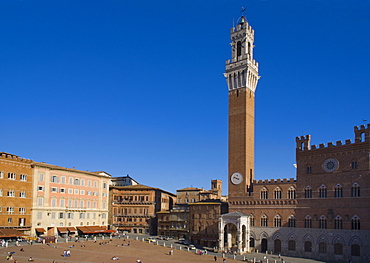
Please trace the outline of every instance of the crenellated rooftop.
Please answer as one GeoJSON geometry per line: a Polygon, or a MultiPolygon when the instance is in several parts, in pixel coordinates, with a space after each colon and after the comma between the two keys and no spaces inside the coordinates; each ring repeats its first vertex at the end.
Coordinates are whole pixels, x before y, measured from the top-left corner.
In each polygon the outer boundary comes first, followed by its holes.
{"type": "Polygon", "coordinates": [[[20,162],[28,163],[32,163],[32,160],[26,159],[13,154],[8,153],[4,152],[0,152],[0,158],[3,159],[7,159],[20,162]]]}
{"type": "Polygon", "coordinates": [[[311,145],[310,142],[311,138],[310,135],[296,137],[296,150],[299,151],[311,150],[318,149],[334,147],[338,146],[354,144],[359,143],[368,142],[370,141],[370,124],[366,124],[368,125],[355,126],[354,129],[355,139],[354,143],[353,143],[351,139],[347,139],[343,144],[343,141],[339,140],[334,143],[332,142],[328,142],[327,144],[323,143],[322,143],[318,145],[311,145]]]}
{"type": "Polygon", "coordinates": [[[293,178],[284,178],[282,179],[273,179],[259,180],[255,180],[254,179],[253,184],[267,184],[284,183],[294,183],[297,181],[293,178]]]}

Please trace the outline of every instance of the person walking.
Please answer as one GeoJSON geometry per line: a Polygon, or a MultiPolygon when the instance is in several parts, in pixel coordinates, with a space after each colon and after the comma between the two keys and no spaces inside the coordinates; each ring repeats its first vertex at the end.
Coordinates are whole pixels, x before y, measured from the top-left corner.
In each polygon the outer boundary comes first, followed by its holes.
{"type": "Polygon", "coordinates": [[[216,263],[217,259],[217,256],[214,256],[214,260],[216,263]]]}

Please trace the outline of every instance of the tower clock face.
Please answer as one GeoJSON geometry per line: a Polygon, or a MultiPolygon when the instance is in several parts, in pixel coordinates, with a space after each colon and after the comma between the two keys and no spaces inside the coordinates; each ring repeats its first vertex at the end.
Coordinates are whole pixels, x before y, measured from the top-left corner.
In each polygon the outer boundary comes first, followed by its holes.
{"type": "Polygon", "coordinates": [[[235,185],[236,185],[240,184],[243,180],[243,177],[241,173],[237,172],[236,172],[232,174],[230,178],[231,182],[235,185]]]}
{"type": "Polygon", "coordinates": [[[329,158],[324,161],[323,165],[322,165],[324,170],[327,172],[332,172],[338,169],[339,165],[338,160],[334,158],[329,158]]]}

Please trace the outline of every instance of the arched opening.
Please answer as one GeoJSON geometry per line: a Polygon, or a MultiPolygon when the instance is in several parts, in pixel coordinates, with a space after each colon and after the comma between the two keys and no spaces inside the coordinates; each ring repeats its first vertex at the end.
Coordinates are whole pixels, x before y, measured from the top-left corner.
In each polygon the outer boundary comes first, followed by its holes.
{"type": "Polygon", "coordinates": [[[312,252],[312,242],[310,241],[306,241],[304,244],[305,252],[312,252]]]}
{"type": "Polygon", "coordinates": [[[341,243],[338,243],[334,244],[334,254],[337,255],[342,255],[343,253],[343,245],[341,243]]]}
{"type": "Polygon", "coordinates": [[[241,41],[238,41],[237,44],[237,57],[241,56],[242,50],[242,45],[241,41]]]}
{"type": "Polygon", "coordinates": [[[275,239],[274,242],[274,253],[281,253],[281,240],[279,239],[275,239]]]}
{"type": "Polygon", "coordinates": [[[231,250],[235,247],[236,249],[236,241],[237,229],[235,225],[230,223],[225,226],[224,237],[224,247],[229,249],[231,250]]]}
{"type": "Polygon", "coordinates": [[[324,242],[320,242],[319,245],[319,253],[327,253],[327,244],[324,242]]]}
{"type": "Polygon", "coordinates": [[[268,247],[268,240],[265,238],[264,237],[261,241],[261,252],[264,253],[267,251],[268,247]]]}
{"type": "Polygon", "coordinates": [[[250,241],[249,242],[250,248],[254,248],[255,246],[255,239],[252,237],[250,237],[250,241]]]}
{"type": "Polygon", "coordinates": [[[360,256],[360,246],[357,244],[353,244],[351,247],[351,256],[360,256]]]}

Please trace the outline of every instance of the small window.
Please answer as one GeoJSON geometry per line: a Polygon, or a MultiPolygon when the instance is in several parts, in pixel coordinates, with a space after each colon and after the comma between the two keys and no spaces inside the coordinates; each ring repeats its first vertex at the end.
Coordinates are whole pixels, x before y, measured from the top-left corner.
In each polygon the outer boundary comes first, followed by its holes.
{"type": "Polygon", "coordinates": [[[64,219],[64,213],[62,212],[60,213],[59,214],[59,219],[64,219]]]}
{"type": "Polygon", "coordinates": [[[307,166],[306,171],[307,174],[312,174],[312,167],[311,166],[307,166]]]}
{"type": "Polygon", "coordinates": [[[56,183],[58,183],[58,177],[56,176],[52,176],[51,178],[51,182],[56,183]]]}
{"type": "Polygon", "coordinates": [[[261,199],[268,199],[268,192],[266,188],[264,187],[261,191],[261,199]]]}
{"type": "Polygon", "coordinates": [[[21,190],[20,195],[19,197],[24,198],[26,198],[26,191],[22,191],[21,190]]]}
{"type": "Polygon", "coordinates": [[[17,179],[16,178],[16,174],[14,173],[8,173],[8,179],[13,180],[17,179]]]}
{"type": "Polygon", "coordinates": [[[304,221],[305,225],[305,228],[312,228],[312,219],[308,214],[305,218],[305,223],[304,221]]]}
{"type": "Polygon", "coordinates": [[[339,184],[338,184],[335,186],[334,193],[335,198],[339,198],[343,197],[343,190],[341,185],[339,184]]]}
{"type": "Polygon", "coordinates": [[[44,181],[44,175],[45,174],[41,173],[39,175],[39,181],[44,181]]]}
{"type": "Polygon", "coordinates": [[[54,187],[52,187],[51,190],[51,192],[58,192],[58,188],[54,187]]]}
{"type": "Polygon", "coordinates": [[[351,197],[360,197],[360,186],[356,183],[354,183],[351,188],[351,197]]]}
{"type": "Polygon", "coordinates": [[[9,190],[7,194],[8,197],[15,197],[15,190],[9,190]]]}
{"type": "Polygon", "coordinates": [[[281,199],[282,197],[282,193],[280,188],[278,186],[276,189],[275,187],[274,194],[274,198],[277,199],[281,199]]]}
{"type": "Polygon", "coordinates": [[[319,189],[319,198],[327,198],[327,189],[325,185],[321,185],[321,187],[319,189]]]}
{"type": "Polygon", "coordinates": [[[288,243],[288,250],[293,251],[297,250],[296,249],[296,242],[293,240],[289,240],[288,243]]]}
{"type": "Polygon", "coordinates": [[[27,181],[27,175],[21,174],[20,176],[20,180],[23,181],[27,181]]]}
{"type": "Polygon", "coordinates": [[[44,191],[44,187],[42,186],[38,186],[38,191],[44,191]]]}
{"type": "Polygon", "coordinates": [[[357,161],[352,161],[351,164],[351,169],[355,170],[356,168],[357,170],[357,161]]]}
{"type": "Polygon", "coordinates": [[[66,189],[64,188],[60,188],[60,193],[66,193],[66,189]]]}
{"type": "Polygon", "coordinates": [[[309,199],[307,198],[312,198],[312,190],[310,186],[306,186],[305,191],[304,189],[305,197],[306,198],[309,199]]]}

